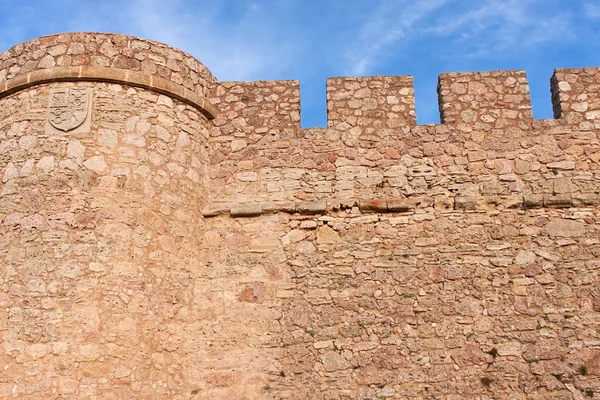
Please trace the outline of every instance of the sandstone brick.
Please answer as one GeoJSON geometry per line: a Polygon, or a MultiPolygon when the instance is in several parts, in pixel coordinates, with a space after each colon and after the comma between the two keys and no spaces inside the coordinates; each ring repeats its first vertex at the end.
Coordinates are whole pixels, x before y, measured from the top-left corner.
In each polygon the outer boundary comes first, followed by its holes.
{"type": "Polygon", "coordinates": [[[477,201],[475,197],[462,197],[464,196],[459,197],[457,196],[454,200],[454,204],[455,210],[472,210],[476,209],[477,205],[477,201]]]}
{"type": "Polygon", "coordinates": [[[47,173],[53,170],[55,166],[55,162],[54,157],[50,156],[46,156],[41,158],[39,162],[37,164],[37,168],[42,170],[47,173]]]}
{"type": "Polygon", "coordinates": [[[317,229],[317,242],[320,244],[331,244],[335,243],[339,241],[339,234],[327,225],[323,225],[317,229]]]}
{"type": "Polygon", "coordinates": [[[554,162],[547,164],[547,167],[551,169],[564,170],[571,170],[575,168],[575,163],[572,161],[557,161],[559,162],[554,162]]]}
{"type": "Polygon", "coordinates": [[[282,245],[287,246],[291,244],[296,243],[306,238],[306,234],[304,230],[294,229],[296,230],[292,230],[285,235],[282,239],[282,245]]]}
{"type": "Polygon", "coordinates": [[[72,395],[76,393],[79,385],[79,381],[78,380],[66,377],[60,377],[58,381],[58,390],[61,395],[72,395]]]}
{"type": "Polygon", "coordinates": [[[534,299],[530,297],[524,296],[513,296],[513,303],[515,310],[519,313],[528,315],[533,316],[539,315],[541,312],[541,307],[535,303],[534,299]]]}
{"type": "Polygon", "coordinates": [[[325,370],[330,372],[334,371],[343,370],[350,368],[350,363],[340,354],[336,351],[328,351],[323,355],[321,359],[325,370]]]}
{"type": "Polygon", "coordinates": [[[107,165],[104,159],[104,156],[93,156],[84,162],[84,166],[93,171],[99,174],[101,174],[106,170],[107,166],[107,165]]]}
{"type": "Polygon", "coordinates": [[[22,149],[27,150],[31,149],[36,145],[37,141],[37,137],[29,135],[25,135],[27,136],[22,136],[19,140],[19,147],[22,149]]]}
{"type": "Polygon", "coordinates": [[[470,365],[483,365],[486,361],[486,357],[482,350],[477,344],[473,342],[469,342],[462,350],[456,351],[452,357],[456,363],[460,367],[464,367],[470,365]]]}
{"type": "Polygon", "coordinates": [[[514,356],[518,357],[522,355],[523,349],[522,350],[523,345],[519,342],[507,342],[499,345],[497,348],[498,355],[503,356],[514,356]]]}
{"type": "Polygon", "coordinates": [[[551,236],[560,237],[576,237],[584,235],[584,225],[578,221],[558,219],[554,219],[548,223],[545,227],[546,232],[551,236]]]}
{"type": "Polygon", "coordinates": [[[51,55],[45,55],[40,61],[38,65],[38,67],[44,69],[54,67],[56,64],[54,57],[51,55]]]}
{"type": "Polygon", "coordinates": [[[7,165],[3,175],[2,182],[4,183],[19,176],[19,172],[16,167],[14,163],[13,164],[12,162],[7,165]]]}

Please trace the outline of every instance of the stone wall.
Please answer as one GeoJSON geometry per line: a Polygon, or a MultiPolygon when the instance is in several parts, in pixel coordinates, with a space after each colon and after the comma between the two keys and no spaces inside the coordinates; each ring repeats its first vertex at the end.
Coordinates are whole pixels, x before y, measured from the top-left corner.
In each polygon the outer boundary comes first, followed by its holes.
{"type": "Polygon", "coordinates": [[[204,65],[188,54],[161,43],[123,35],[95,33],[66,33],[46,36],[15,46],[0,56],[0,82],[11,80],[35,71],[75,66],[85,66],[126,70],[160,77],[187,88],[204,97],[208,87],[215,80],[210,72],[204,65]]]}
{"type": "Polygon", "coordinates": [[[105,69],[67,74],[51,64],[43,79],[34,70],[58,43],[83,42],[90,61],[113,39],[124,55],[133,47],[179,53],[165,46],[132,38],[99,34],[76,34],[37,39],[0,56],[0,93],[0,338],[0,357],[5,367],[0,373],[0,398],[353,399],[583,399],[600,397],[600,166],[599,68],[557,70],[550,82],[556,120],[533,120],[526,76],[523,71],[442,74],[438,83],[442,124],[417,126],[411,77],[331,78],[327,83],[328,128],[300,129],[300,85],[295,81],[216,82],[198,61],[184,62],[182,81],[136,63],[104,65],[105,69]],[[52,92],[87,87],[93,92],[89,127],[59,132],[48,127],[52,92]]]}
{"type": "MultiPolygon", "coordinates": [[[[204,211],[208,228],[219,234],[221,252],[230,253],[233,245],[223,238],[237,236],[235,264],[252,266],[242,255],[266,250],[261,263],[275,269],[283,265],[292,282],[267,292],[262,304],[281,300],[279,375],[273,375],[265,387],[265,398],[384,399],[446,398],[573,399],[600,396],[598,361],[600,356],[598,262],[599,148],[595,98],[598,84],[598,68],[579,70],[557,70],[551,82],[559,119],[533,121],[525,72],[517,71],[441,75],[439,89],[443,125],[415,126],[412,82],[408,77],[335,78],[328,81],[329,128],[300,130],[294,135],[282,135],[279,127],[263,128],[261,140],[246,142],[241,159],[224,145],[237,139],[226,131],[214,128],[209,145],[211,164],[210,200],[204,211]],[[227,221],[239,221],[240,227],[232,232],[227,221]]],[[[251,125],[244,119],[246,104],[230,98],[238,112],[227,116],[239,126],[251,125]]],[[[212,102],[220,106],[229,95],[222,91],[212,102]]],[[[273,105],[264,101],[265,112],[273,105]]]]}

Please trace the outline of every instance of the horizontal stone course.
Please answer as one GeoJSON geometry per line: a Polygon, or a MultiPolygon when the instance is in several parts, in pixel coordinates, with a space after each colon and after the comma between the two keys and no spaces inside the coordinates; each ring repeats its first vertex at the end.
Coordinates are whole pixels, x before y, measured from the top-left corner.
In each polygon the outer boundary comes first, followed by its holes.
{"type": "MultiPolygon", "coordinates": [[[[494,197],[489,196],[477,197],[463,197],[436,199],[434,204],[429,198],[379,199],[365,199],[347,200],[342,207],[342,209],[357,206],[361,213],[399,213],[410,212],[420,208],[424,209],[432,206],[443,211],[446,204],[451,204],[455,206],[449,210],[470,210],[511,209],[558,208],[581,207],[595,207],[600,205],[600,194],[596,193],[590,194],[537,195],[494,197]]],[[[296,213],[312,215],[340,209],[340,202],[312,202],[274,201],[276,202],[223,203],[210,203],[202,211],[203,217],[212,217],[220,215],[230,215],[234,217],[252,217],[260,215],[282,212],[292,214],[296,213]]]]}

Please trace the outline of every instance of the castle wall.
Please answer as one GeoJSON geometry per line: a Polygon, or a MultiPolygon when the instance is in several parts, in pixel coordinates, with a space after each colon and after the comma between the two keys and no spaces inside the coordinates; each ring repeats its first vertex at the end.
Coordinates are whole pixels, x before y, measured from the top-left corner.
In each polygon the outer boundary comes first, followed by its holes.
{"type": "Polygon", "coordinates": [[[580,399],[600,396],[599,175],[598,68],[556,70],[551,86],[556,119],[533,121],[526,76],[523,71],[442,74],[439,81],[441,124],[417,126],[411,77],[331,78],[327,83],[328,128],[300,129],[300,84],[295,81],[217,82],[200,63],[167,46],[117,35],[71,34],[38,39],[0,55],[0,322],[1,349],[0,398],[357,399],[580,399]],[[78,128],[62,130],[49,126],[55,90],[92,89],[89,119],[78,128]]]}
{"type": "MultiPolygon", "coordinates": [[[[240,227],[229,236],[240,235],[238,255],[253,251],[260,241],[279,256],[262,262],[271,269],[284,262],[293,284],[268,293],[263,303],[281,301],[280,352],[276,358],[283,369],[270,377],[264,398],[348,399],[479,398],[541,399],[593,397],[598,391],[598,259],[599,148],[593,103],[597,69],[558,71],[553,79],[554,98],[562,99],[561,108],[577,114],[553,120],[533,121],[526,77],[524,71],[448,74],[440,76],[439,93],[443,124],[416,126],[410,78],[334,78],[328,81],[328,128],[310,128],[284,137],[276,126],[260,131],[277,139],[270,143],[248,143],[240,160],[227,151],[212,152],[225,139],[217,129],[211,137],[211,199],[203,212],[209,224],[220,226],[227,221],[239,221],[240,227]],[[565,79],[586,84],[566,86],[565,79]],[[392,109],[398,99],[403,108],[392,109]]],[[[243,127],[245,105],[237,102],[238,112],[227,116],[243,127]]],[[[253,111],[263,106],[266,113],[273,106],[266,101],[251,105],[253,111]]],[[[221,92],[212,102],[219,106],[227,94],[221,92]]]]}

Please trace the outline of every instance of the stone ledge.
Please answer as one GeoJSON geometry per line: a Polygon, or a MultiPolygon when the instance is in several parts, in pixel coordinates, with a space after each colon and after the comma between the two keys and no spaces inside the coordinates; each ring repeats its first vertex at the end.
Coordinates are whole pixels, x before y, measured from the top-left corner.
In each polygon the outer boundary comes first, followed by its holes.
{"type": "Polygon", "coordinates": [[[166,95],[184,102],[200,110],[207,118],[212,119],[216,117],[218,112],[216,108],[206,100],[187,88],[160,77],[143,73],[121,69],[104,67],[84,66],[73,66],[69,67],[58,67],[42,70],[36,70],[24,75],[20,75],[0,83],[0,98],[1,98],[36,85],[54,82],[65,82],[88,81],[116,83],[147,89],[166,95]]]}
{"type": "Polygon", "coordinates": [[[317,215],[345,208],[357,207],[363,213],[405,213],[420,209],[433,207],[438,212],[471,211],[478,212],[496,209],[524,209],[547,208],[592,207],[600,205],[600,194],[594,193],[586,193],[584,194],[542,195],[507,196],[492,197],[480,196],[466,196],[448,197],[449,202],[438,202],[426,197],[375,199],[358,199],[346,201],[342,207],[339,201],[288,201],[233,203],[213,203],[206,206],[202,211],[203,217],[212,217],[220,215],[228,215],[232,217],[249,217],[280,212],[292,214],[317,215]],[[445,207],[446,204],[453,204],[453,207],[445,207]]]}

